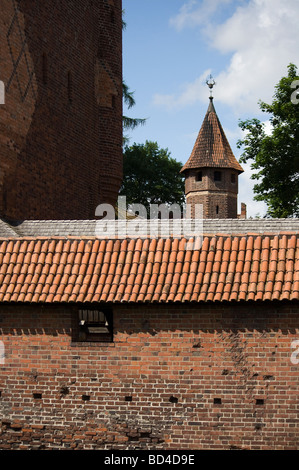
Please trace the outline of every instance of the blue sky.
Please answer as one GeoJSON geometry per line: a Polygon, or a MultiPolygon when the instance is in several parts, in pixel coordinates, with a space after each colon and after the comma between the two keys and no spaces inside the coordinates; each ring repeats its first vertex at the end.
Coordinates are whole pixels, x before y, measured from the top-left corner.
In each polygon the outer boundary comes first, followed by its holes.
{"type": "MultiPolygon", "coordinates": [[[[172,157],[184,164],[189,158],[208,106],[209,91],[205,82],[211,72],[217,83],[214,92],[214,105],[236,158],[240,158],[240,151],[235,144],[242,135],[238,125],[239,119],[257,117],[267,122],[268,117],[259,111],[258,100],[271,102],[275,86],[283,75],[287,74],[287,65],[292,62],[299,66],[298,32],[299,0],[192,0],[123,0],[124,18],[127,26],[123,36],[123,64],[124,80],[133,92],[137,104],[130,111],[124,110],[127,115],[148,119],[146,125],[129,133],[130,143],[143,143],[147,140],[156,141],[160,147],[168,149],[172,157]]],[[[266,206],[253,200],[251,173],[250,165],[243,165],[245,172],[240,178],[239,201],[247,204],[248,216],[265,215],[266,206]]]]}

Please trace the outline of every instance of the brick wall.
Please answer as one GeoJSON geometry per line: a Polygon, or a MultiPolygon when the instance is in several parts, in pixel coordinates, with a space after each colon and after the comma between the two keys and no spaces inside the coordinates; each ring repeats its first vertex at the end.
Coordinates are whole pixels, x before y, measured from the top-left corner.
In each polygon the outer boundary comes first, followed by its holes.
{"type": "Polygon", "coordinates": [[[237,195],[232,193],[222,192],[218,191],[213,192],[209,191],[205,192],[197,192],[199,193],[192,192],[187,195],[186,201],[191,207],[191,214],[192,218],[196,218],[195,205],[202,205],[202,209],[203,219],[232,219],[237,218],[237,195]]]}
{"type": "Polygon", "coordinates": [[[237,218],[238,175],[238,173],[234,170],[230,169],[202,168],[200,172],[202,180],[198,181],[198,170],[189,170],[186,172],[185,187],[185,191],[187,199],[187,203],[191,205],[191,209],[192,217],[195,218],[195,204],[203,204],[203,219],[224,219],[237,218]],[[221,181],[214,181],[214,171],[221,171],[221,181]],[[232,183],[232,175],[234,175],[234,179],[232,183]]]}
{"type": "Polygon", "coordinates": [[[0,58],[0,78],[5,84],[5,105],[1,105],[0,130],[0,216],[12,219],[85,219],[94,218],[97,205],[101,203],[115,203],[122,178],[122,0],[100,0],[96,2],[89,0],[38,2],[30,0],[1,0],[0,34],[1,47],[0,58]]]}
{"type": "Polygon", "coordinates": [[[231,304],[120,306],[114,308],[114,343],[86,344],[76,343],[76,306],[0,306],[0,339],[5,348],[5,363],[0,366],[0,449],[19,449],[143,449],[299,449],[298,404],[299,380],[299,365],[291,362],[292,342],[299,339],[299,303],[231,304]]]}

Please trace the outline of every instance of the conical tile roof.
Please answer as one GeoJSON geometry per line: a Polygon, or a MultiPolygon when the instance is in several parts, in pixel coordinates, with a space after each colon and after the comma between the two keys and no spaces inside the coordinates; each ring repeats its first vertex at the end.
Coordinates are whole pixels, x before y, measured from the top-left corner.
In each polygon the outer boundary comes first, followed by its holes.
{"type": "Polygon", "coordinates": [[[189,169],[199,169],[205,167],[228,168],[233,169],[241,173],[244,171],[240,164],[239,164],[232,151],[216,112],[214,106],[212,97],[210,97],[210,103],[205,117],[190,157],[180,172],[183,172],[189,169]]]}

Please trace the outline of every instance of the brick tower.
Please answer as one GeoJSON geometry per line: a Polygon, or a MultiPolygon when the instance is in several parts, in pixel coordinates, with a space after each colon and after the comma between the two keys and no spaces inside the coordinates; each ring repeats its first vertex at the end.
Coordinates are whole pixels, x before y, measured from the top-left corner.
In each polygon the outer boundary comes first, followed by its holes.
{"type": "Polygon", "coordinates": [[[97,205],[101,203],[115,204],[122,179],[122,0],[53,0],[49,2],[40,0],[1,0],[0,37],[1,42],[0,59],[0,80],[5,84],[5,104],[0,105],[0,217],[13,220],[34,219],[94,219],[97,205]]]}
{"type": "MultiPolygon", "coordinates": [[[[190,157],[180,172],[185,173],[185,190],[187,203],[191,208],[191,217],[195,218],[195,205],[200,203],[203,207],[203,219],[212,219],[237,218],[238,175],[244,171],[234,156],[217,115],[214,107],[212,94],[208,109],[190,157]]],[[[209,80],[208,84],[212,90],[215,82],[209,80]]]]}

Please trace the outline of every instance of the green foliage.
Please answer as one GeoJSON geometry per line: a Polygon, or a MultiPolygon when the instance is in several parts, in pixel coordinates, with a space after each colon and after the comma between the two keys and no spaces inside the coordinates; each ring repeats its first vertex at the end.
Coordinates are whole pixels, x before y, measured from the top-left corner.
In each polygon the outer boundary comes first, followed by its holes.
{"type": "Polygon", "coordinates": [[[119,195],[126,196],[128,205],[135,203],[144,205],[147,209],[149,214],[149,208],[150,204],[178,204],[182,206],[185,200],[184,189],[184,179],[180,172],[182,164],[171,157],[167,149],[161,149],[156,142],[146,141],[145,144],[136,144],[125,148],[124,155],[124,172],[123,183],[119,195]]]}
{"type": "MultiPolygon", "coordinates": [[[[134,118],[126,116],[123,116],[123,130],[132,130],[141,125],[143,125],[146,123],[146,119],[140,118],[134,118]]],[[[129,109],[135,106],[134,92],[130,91],[128,85],[123,80],[122,84],[123,92],[123,99],[124,103],[127,107],[129,109]]],[[[127,25],[124,19],[125,14],[125,10],[122,10],[122,27],[124,31],[127,25]]],[[[123,144],[127,144],[129,139],[125,134],[123,137],[123,144]]]]}
{"type": "MultiPolygon", "coordinates": [[[[136,127],[140,125],[144,125],[146,123],[146,119],[138,118],[134,118],[126,116],[123,116],[123,129],[126,130],[132,130],[136,128],[136,127]]],[[[123,98],[124,102],[128,108],[129,109],[131,108],[135,105],[134,92],[130,91],[129,88],[125,82],[123,80],[123,98]]],[[[125,145],[128,141],[128,137],[124,134],[123,139],[125,145]]]]}
{"type": "Polygon", "coordinates": [[[240,121],[239,126],[246,133],[244,138],[238,142],[238,148],[245,147],[240,162],[252,161],[251,167],[254,171],[252,179],[259,181],[254,185],[255,200],[266,202],[268,209],[268,216],[280,218],[299,216],[299,106],[294,99],[294,81],[298,80],[297,67],[292,63],[288,67],[288,75],[282,78],[276,86],[272,104],[266,104],[260,100],[259,104],[261,111],[270,115],[270,121],[272,129],[271,135],[267,135],[265,131],[265,124],[256,119],[240,121]]]}

